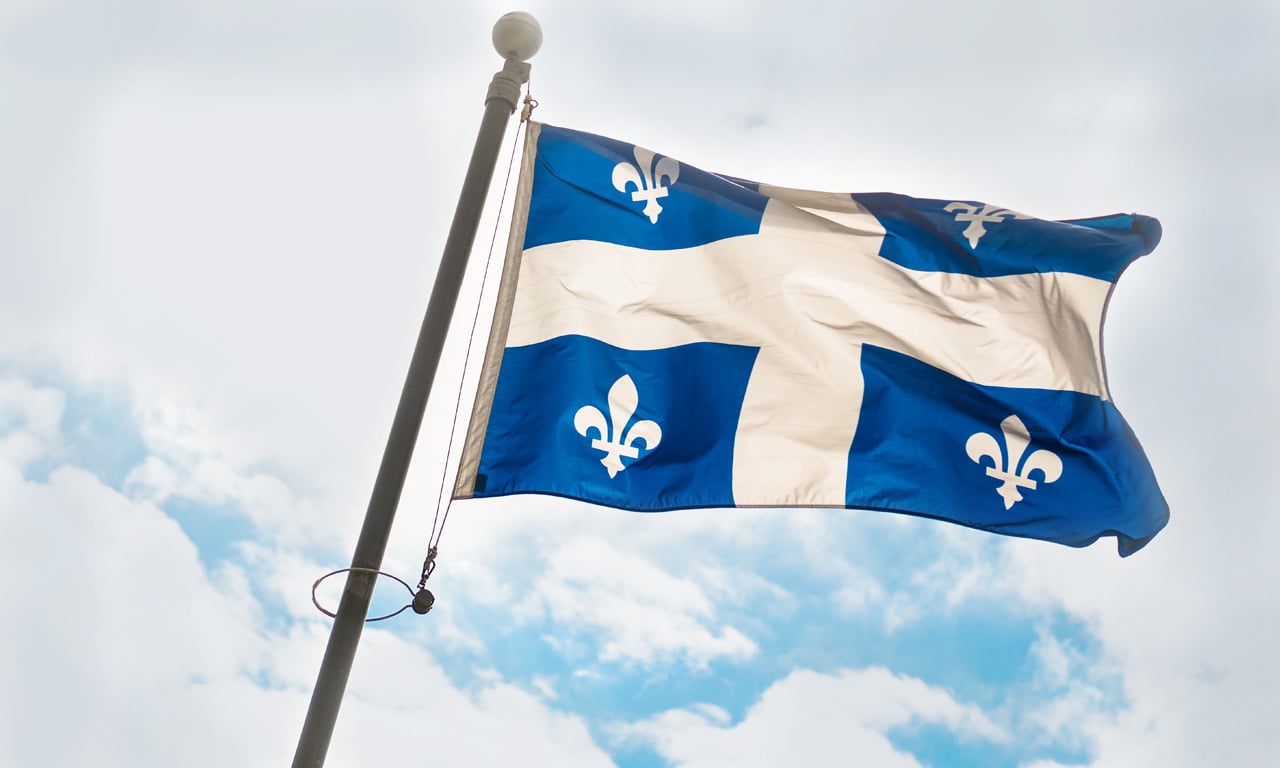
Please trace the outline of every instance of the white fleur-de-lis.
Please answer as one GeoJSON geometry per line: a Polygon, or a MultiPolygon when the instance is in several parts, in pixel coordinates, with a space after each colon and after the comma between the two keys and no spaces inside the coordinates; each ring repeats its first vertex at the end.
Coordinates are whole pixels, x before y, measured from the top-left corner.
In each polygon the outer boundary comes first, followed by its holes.
{"type": "Polygon", "coordinates": [[[608,471],[611,478],[627,467],[621,461],[622,456],[632,459],[638,458],[639,450],[634,443],[641,439],[647,452],[657,447],[662,437],[662,430],[656,422],[649,420],[638,420],[627,429],[628,423],[635,412],[639,402],[638,392],[630,375],[624,375],[611,386],[607,396],[609,415],[608,424],[601,410],[591,405],[582,406],[575,414],[574,425],[580,435],[590,438],[589,431],[594,429],[599,436],[591,440],[591,447],[606,453],[601,463],[608,471]]]}
{"type": "Polygon", "coordinates": [[[631,194],[631,199],[636,202],[645,201],[643,212],[649,219],[651,223],[656,224],[662,208],[657,199],[667,196],[669,186],[677,181],[680,167],[678,161],[665,156],[655,160],[655,152],[636,146],[633,151],[637,163],[621,162],[614,167],[612,174],[612,184],[619,192],[626,193],[629,184],[636,188],[631,194]]]}
{"type": "Polygon", "coordinates": [[[979,241],[986,233],[985,223],[1000,223],[1009,218],[1013,218],[1026,220],[1032,217],[1010,210],[987,204],[977,205],[961,202],[951,202],[943,209],[949,213],[954,213],[956,222],[969,222],[962,234],[968,239],[971,250],[976,248],[979,241]]]}
{"type": "Polygon", "coordinates": [[[966,451],[971,460],[981,465],[983,457],[991,459],[992,465],[986,468],[986,475],[1003,481],[996,492],[1004,499],[1005,508],[1009,509],[1023,498],[1018,488],[1035,490],[1038,483],[1029,476],[1033,470],[1040,470],[1043,483],[1053,483],[1061,477],[1063,465],[1059,455],[1045,449],[1034,450],[1024,461],[1020,461],[1030,444],[1030,435],[1022,421],[1014,414],[1001,421],[1000,427],[1007,451],[1004,456],[995,438],[989,433],[981,432],[971,435],[966,442],[966,451]]]}

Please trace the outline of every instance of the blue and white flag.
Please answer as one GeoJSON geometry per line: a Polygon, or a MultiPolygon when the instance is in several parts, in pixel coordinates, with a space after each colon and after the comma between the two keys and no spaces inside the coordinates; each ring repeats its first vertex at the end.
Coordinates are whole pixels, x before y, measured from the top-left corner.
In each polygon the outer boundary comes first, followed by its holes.
{"type": "Polygon", "coordinates": [[[975,201],[915,199],[895,194],[832,194],[777,188],[716,175],[627,143],[531,122],[508,260],[455,494],[459,499],[536,492],[640,511],[744,506],[861,508],[922,515],[999,533],[1083,546],[1113,534],[1123,556],[1138,550],[1165,525],[1169,511],[1138,442],[1110,400],[1101,355],[1103,317],[1113,284],[1129,262],[1155,248],[1161,229],[1154,218],[1131,214],[1058,222],[975,201]]]}

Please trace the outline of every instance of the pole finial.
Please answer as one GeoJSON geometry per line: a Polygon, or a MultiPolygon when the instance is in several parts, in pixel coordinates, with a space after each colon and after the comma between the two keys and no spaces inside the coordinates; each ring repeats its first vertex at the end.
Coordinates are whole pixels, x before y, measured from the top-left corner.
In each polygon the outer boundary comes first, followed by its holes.
{"type": "Polygon", "coordinates": [[[499,18],[493,27],[492,36],[493,45],[499,54],[508,60],[526,61],[536,54],[542,44],[542,30],[536,19],[528,12],[518,11],[508,13],[499,18]]]}

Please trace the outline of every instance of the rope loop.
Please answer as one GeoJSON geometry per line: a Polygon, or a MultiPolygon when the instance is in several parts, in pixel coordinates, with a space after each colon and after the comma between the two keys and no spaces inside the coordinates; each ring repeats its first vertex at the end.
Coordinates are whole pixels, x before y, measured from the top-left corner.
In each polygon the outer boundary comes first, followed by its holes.
{"type": "MultiPolygon", "coordinates": [[[[455,435],[461,412],[462,392],[459,386],[446,451],[446,455],[428,543],[428,549],[416,591],[405,581],[391,574],[373,568],[353,567],[331,571],[315,581],[312,587],[312,602],[320,612],[334,619],[337,615],[320,605],[316,592],[323,580],[341,573],[362,572],[390,578],[405,587],[411,598],[410,602],[389,614],[365,619],[366,623],[389,619],[410,608],[420,615],[429,612],[434,605],[435,597],[425,585],[435,569],[439,543],[453,501],[446,487],[448,468],[452,461],[455,435]]],[[[502,212],[505,206],[521,132],[517,130],[513,143],[492,236],[481,279],[481,294],[487,286],[502,212]]],[[[464,373],[469,366],[480,315],[480,302],[477,301],[463,363],[464,373]]],[[[531,95],[530,87],[526,85],[520,124],[526,124],[539,103],[531,95]]]]}
{"type": "Polygon", "coordinates": [[[411,598],[410,602],[393,612],[385,615],[365,619],[366,623],[384,620],[398,615],[414,605],[413,600],[415,593],[410,585],[398,577],[376,569],[359,567],[351,567],[332,571],[318,578],[313,584],[311,592],[312,602],[320,612],[331,618],[336,618],[336,613],[329,611],[318,602],[317,589],[323,581],[338,574],[353,572],[371,573],[380,576],[385,576],[392,579],[405,587],[411,598]]]}
{"type": "MultiPolygon", "coordinates": [[[[405,581],[394,575],[372,568],[352,567],[335,570],[323,575],[313,583],[311,594],[312,602],[319,611],[332,619],[338,615],[323,607],[318,600],[317,591],[321,583],[330,577],[343,573],[367,573],[390,578],[404,587],[411,597],[411,601],[392,613],[364,619],[366,623],[390,619],[410,608],[420,615],[429,612],[435,603],[434,595],[425,586],[435,569],[439,543],[453,501],[446,487],[447,473],[452,460],[455,434],[461,411],[462,393],[460,386],[455,404],[449,439],[428,544],[428,550],[416,591],[405,581]]],[[[502,212],[505,206],[521,132],[517,130],[512,148],[493,232],[481,279],[481,294],[487,286],[502,212]]],[[[473,318],[463,363],[464,373],[469,366],[480,313],[480,303],[478,300],[473,318]]],[[[522,125],[528,122],[539,103],[531,95],[530,86],[526,85],[520,121],[522,125]]]]}

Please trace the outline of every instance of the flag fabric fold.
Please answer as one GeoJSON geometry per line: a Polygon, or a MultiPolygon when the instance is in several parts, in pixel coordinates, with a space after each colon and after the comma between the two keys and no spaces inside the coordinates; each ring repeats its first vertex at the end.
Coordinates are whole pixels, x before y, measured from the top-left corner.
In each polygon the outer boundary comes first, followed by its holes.
{"type": "Polygon", "coordinates": [[[746,506],[866,508],[931,517],[998,533],[1084,546],[1102,536],[1115,535],[1122,556],[1138,550],[1166,524],[1169,511],[1141,447],[1110,400],[1101,353],[1103,315],[1114,283],[1130,261],[1153,250],[1161,235],[1157,220],[1136,214],[1054,222],[974,200],[928,200],[893,194],[836,194],[787,189],[716,175],[628,143],[531,122],[498,306],[454,493],[459,498],[539,492],[637,511],[746,506]]]}

